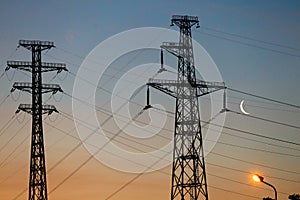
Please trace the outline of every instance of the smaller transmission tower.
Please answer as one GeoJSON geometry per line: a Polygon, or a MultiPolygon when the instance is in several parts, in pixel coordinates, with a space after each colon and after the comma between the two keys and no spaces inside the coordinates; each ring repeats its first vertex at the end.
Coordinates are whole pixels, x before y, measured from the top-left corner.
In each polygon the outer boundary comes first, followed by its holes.
{"type": "Polygon", "coordinates": [[[46,173],[45,154],[43,132],[43,127],[42,114],[50,114],[53,112],[57,112],[56,108],[52,105],[42,105],[42,94],[50,92],[56,93],[58,91],[62,91],[61,87],[56,84],[42,84],[42,73],[44,72],[57,71],[57,74],[63,70],[67,71],[65,64],[59,63],[42,63],[42,51],[47,50],[55,46],[53,42],[33,40],[20,40],[19,45],[31,51],[32,53],[32,62],[22,61],[7,61],[7,69],[12,68],[31,72],[32,78],[32,83],[24,82],[15,82],[12,90],[18,89],[19,90],[29,92],[32,97],[32,104],[20,104],[18,108],[17,112],[22,111],[26,112],[32,115],[32,126],[31,149],[30,164],[29,187],[28,200],[47,200],[47,188],[46,173]]]}
{"type": "MultiPolygon", "coordinates": [[[[206,172],[204,158],[203,142],[200,119],[200,110],[198,102],[198,97],[226,88],[224,82],[209,82],[198,80],[196,78],[192,41],[191,28],[195,25],[199,26],[198,17],[192,16],[173,15],[171,21],[171,25],[177,25],[180,29],[180,34],[179,43],[175,42],[163,42],[161,47],[178,58],[178,71],[177,80],[169,80],[149,79],[147,85],[159,90],[175,98],[176,102],[174,140],[172,176],[171,200],[194,200],[203,199],[208,200],[208,196],[206,172]]],[[[147,93],[147,106],[144,108],[152,108],[149,104],[149,87],[147,93]]]]}

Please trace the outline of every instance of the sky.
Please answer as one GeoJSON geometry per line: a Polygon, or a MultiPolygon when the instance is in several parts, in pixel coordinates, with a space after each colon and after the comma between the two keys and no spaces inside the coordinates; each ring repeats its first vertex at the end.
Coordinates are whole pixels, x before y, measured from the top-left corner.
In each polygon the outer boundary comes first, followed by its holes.
{"type": "MultiPolygon", "coordinates": [[[[126,173],[107,166],[92,156],[79,138],[80,134],[76,131],[72,113],[72,98],[66,94],[72,95],[75,75],[86,57],[98,44],[116,34],[136,28],[155,27],[178,30],[177,26],[169,27],[172,14],[198,16],[200,23],[200,29],[192,29],[192,38],[203,46],[215,63],[226,85],[231,88],[294,105],[300,105],[300,2],[295,0],[281,1],[266,0],[240,1],[229,0],[159,1],[35,1],[31,0],[19,1],[8,1],[2,0],[0,8],[0,103],[0,199],[22,199],[27,198],[29,167],[31,120],[29,115],[21,112],[15,115],[15,111],[20,103],[30,103],[30,96],[24,92],[15,91],[11,95],[10,90],[15,81],[30,81],[29,74],[11,69],[4,74],[7,60],[30,60],[31,56],[29,51],[21,47],[17,48],[19,39],[31,39],[53,41],[56,47],[43,53],[43,60],[47,62],[65,62],[70,73],[62,72],[56,76],[52,73],[44,76],[44,81],[60,84],[65,94],[44,95],[44,101],[55,105],[60,112],[44,118],[44,127],[46,158],[49,199],[113,199],[170,199],[171,177],[171,165],[139,176],[135,173],[126,173]],[[128,185],[112,196],[124,184],[128,185]]],[[[289,194],[300,193],[300,155],[299,108],[281,104],[228,90],[227,95],[227,107],[240,113],[239,104],[244,99],[244,107],[251,115],[245,116],[230,112],[226,114],[225,126],[244,131],[236,131],[224,128],[220,137],[213,149],[205,158],[207,173],[208,191],[210,199],[261,199],[268,196],[273,197],[273,192],[267,186],[251,181],[251,174],[258,173],[264,176],[265,180],[275,185],[278,191],[279,199],[287,199],[289,194]],[[266,137],[256,137],[255,133],[266,137]]],[[[114,87],[124,74],[138,65],[146,63],[159,62],[159,50],[149,50],[141,52],[131,52],[116,60],[97,84],[104,89],[97,90],[95,99],[97,108],[110,110],[109,103],[114,87]]],[[[160,147],[166,143],[159,138],[136,139],[128,141],[134,137],[123,133],[121,138],[117,138],[115,144],[129,151],[151,152],[151,147],[160,147]]],[[[164,129],[159,134],[169,140],[173,137],[174,118],[175,100],[151,89],[152,103],[162,104],[169,112],[164,129]]],[[[142,88],[130,106],[131,116],[140,111],[145,103],[145,88],[142,88]]],[[[208,97],[200,97],[201,118],[205,121],[211,120],[209,110],[210,102],[208,97]]],[[[110,138],[118,132],[116,120],[107,122],[103,127],[110,138]]],[[[176,71],[177,65],[175,57],[165,53],[165,63],[176,71]]],[[[107,115],[100,111],[95,114],[101,125],[106,121],[107,115]]],[[[137,74],[136,79],[126,80],[136,82],[139,77],[150,78],[152,69],[142,74],[137,74]]],[[[149,123],[149,115],[145,113],[140,116],[140,123],[149,123]]],[[[111,158],[110,162],[121,166],[125,164],[111,158]]],[[[121,98],[129,99],[131,97],[120,94],[121,98]]],[[[90,119],[85,118],[84,123],[89,125],[90,119]]],[[[87,105],[82,105],[81,109],[86,109],[87,105]]],[[[203,127],[203,135],[208,130],[203,127]]],[[[111,154],[102,152],[106,156],[111,154]]]]}

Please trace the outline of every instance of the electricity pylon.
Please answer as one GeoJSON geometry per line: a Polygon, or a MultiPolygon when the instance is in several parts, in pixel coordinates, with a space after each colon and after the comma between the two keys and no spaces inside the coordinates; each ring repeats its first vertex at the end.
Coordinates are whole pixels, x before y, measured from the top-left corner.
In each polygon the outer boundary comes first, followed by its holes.
{"type": "MultiPolygon", "coordinates": [[[[201,81],[196,79],[192,41],[191,28],[195,25],[199,26],[198,17],[190,16],[173,15],[171,21],[171,25],[176,24],[180,29],[180,34],[179,43],[171,42],[163,42],[161,48],[178,57],[178,73],[177,80],[169,80],[149,79],[147,85],[159,90],[175,98],[176,98],[175,126],[174,135],[173,163],[172,166],[172,177],[171,200],[193,200],[204,199],[208,200],[207,179],[204,159],[203,140],[201,131],[200,116],[200,111],[198,101],[198,97],[226,88],[224,82],[211,82],[201,81]]],[[[147,97],[147,104],[146,108],[151,108],[148,95],[147,97]]],[[[147,93],[149,95],[149,87],[147,93]]]]}
{"type": "Polygon", "coordinates": [[[7,61],[7,66],[6,70],[13,68],[30,72],[32,76],[32,83],[24,82],[15,82],[12,90],[18,89],[19,90],[31,93],[32,99],[32,104],[20,104],[18,108],[17,112],[22,111],[26,112],[32,115],[32,128],[31,149],[30,164],[29,187],[29,191],[28,200],[47,200],[47,188],[46,173],[45,154],[43,132],[43,127],[42,114],[50,114],[53,112],[58,112],[53,105],[42,105],[42,94],[50,92],[56,93],[58,91],[62,91],[61,87],[56,84],[42,84],[42,73],[44,72],[55,71],[60,72],[63,70],[67,71],[65,64],[59,63],[42,63],[42,51],[47,50],[55,46],[53,42],[32,40],[20,40],[19,45],[31,51],[32,53],[32,62],[22,61],[7,61]]]}

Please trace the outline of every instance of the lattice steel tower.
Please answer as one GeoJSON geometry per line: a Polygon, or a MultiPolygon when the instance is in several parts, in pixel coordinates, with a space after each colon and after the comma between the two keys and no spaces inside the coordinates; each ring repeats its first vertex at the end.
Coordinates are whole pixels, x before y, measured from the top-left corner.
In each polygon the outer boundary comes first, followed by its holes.
{"type": "Polygon", "coordinates": [[[21,110],[32,115],[32,127],[31,150],[30,164],[29,187],[29,191],[28,200],[47,200],[47,188],[46,173],[45,154],[43,132],[43,127],[42,114],[50,114],[53,112],[57,112],[56,108],[52,105],[42,105],[42,94],[44,93],[62,91],[59,85],[55,84],[42,84],[42,73],[44,72],[55,71],[60,72],[63,70],[67,71],[65,64],[59,63],[42,63],[42,51],[47,50],[55,46],[53,42],[32,40],[20,40],[19,45],[31,51],[32,53],[32,62],[22,61],[7,61],[7,71],[10,67],[17,69],[31,72],[32,76],[32,83],[22,82],[15,82],[12,90],[18,89],[19,90],[31,93],[32,99],[32,104],[20,104],[18,108],[17,113],[21,110]]]}
{"type": "Polygon", "coordinates": [[[178,58],[178,73],[177,80],[169,80],[149,79],[148,85],[176,98],[175,126],[174,135],[173,163],[172,170],[172,177],[171,200],[189,200],[208,199],[207,181],[204,158],[203,141],[202,137],[200,119],[200,110],[198,104],[198,97],[225,88],[224,83],[216,82],[209,82],[201,81],[196,79],[192,41],[191,28],[195,25],[199,26],[198,17],[188,16],[173,15],[171,21],[171,25],[177,25],[180,29],[180,34],[179,43],[171,42],[164,42],[161,47],[178,58]]]}

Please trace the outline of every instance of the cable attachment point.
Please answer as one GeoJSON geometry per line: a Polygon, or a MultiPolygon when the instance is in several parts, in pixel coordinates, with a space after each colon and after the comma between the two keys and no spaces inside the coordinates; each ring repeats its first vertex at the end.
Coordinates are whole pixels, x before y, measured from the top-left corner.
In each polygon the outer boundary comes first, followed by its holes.
{"type": "Polygon", "coordinates": [[[146,99],[147,99],[146,106],[142,109],[144,110],[146,110],[153,107],[150,105],[150,92],[148,84],[147,86],[147,90],[146,99]]]}
{"type": "Polygon", "coordinates": [[[17,109],[15,112],[15,114],[18,114],[20,111],[20,109],[17,109]]]}

